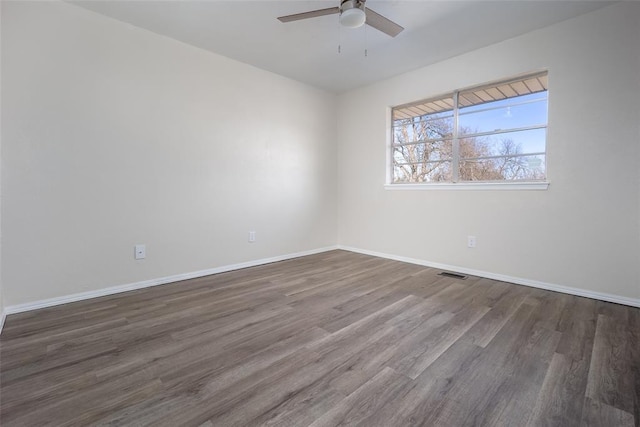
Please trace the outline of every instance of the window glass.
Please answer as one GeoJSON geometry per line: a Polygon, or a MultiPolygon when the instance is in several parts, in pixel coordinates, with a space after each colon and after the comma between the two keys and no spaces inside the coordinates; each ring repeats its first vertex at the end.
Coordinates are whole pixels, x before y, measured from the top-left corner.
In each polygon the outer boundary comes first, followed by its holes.
{"type": "Polygon", "coordinates": [[[538,181],[546,179],[547,78],[547,72],[455,92],[445,96],[392,108],[393,124],[391,150],[392,183],[415,183],[481,181],[538,181]]]}

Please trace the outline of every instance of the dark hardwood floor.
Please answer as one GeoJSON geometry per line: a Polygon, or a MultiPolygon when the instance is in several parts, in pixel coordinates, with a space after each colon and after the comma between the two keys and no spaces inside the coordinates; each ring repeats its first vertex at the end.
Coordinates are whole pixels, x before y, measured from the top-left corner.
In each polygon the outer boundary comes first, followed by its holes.
{"type": "Polygon", "coordinates": [[[332,252],[10,316],[0,338],[0,425],[5,426],[74,425],[233,426],[325,426],[348,425],[377,426],[638,426],[640,422],[640,309],[474,277],[463,280],[439,277],[434,269],[342,251],[332,252]]]}

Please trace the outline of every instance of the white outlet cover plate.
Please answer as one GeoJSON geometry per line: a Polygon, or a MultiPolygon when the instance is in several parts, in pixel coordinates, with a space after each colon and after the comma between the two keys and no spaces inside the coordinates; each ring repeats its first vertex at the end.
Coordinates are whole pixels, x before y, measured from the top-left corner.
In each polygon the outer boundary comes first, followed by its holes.
{"type": "Polygon", "coordinates": [[[135,245],[135,259],[144,259],[146,256],[146,245],[140,244],[139,245],[135,245]]]}

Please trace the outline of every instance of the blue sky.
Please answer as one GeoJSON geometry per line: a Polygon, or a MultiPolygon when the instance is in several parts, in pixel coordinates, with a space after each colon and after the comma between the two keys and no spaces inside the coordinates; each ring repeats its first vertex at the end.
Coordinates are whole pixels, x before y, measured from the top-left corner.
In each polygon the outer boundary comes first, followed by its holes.
{"type": "MultiPolygon", "coordinates": [[[[468,128],[472,131],[484,132],[502,129],[518,128],[547,123],[547,110],[546,93],[537,93],[500,101],[467,107],[460,110],[459,123],[461,127],[468,128]],[[507,105],[514,102],[537,101],[511,107],[507,105]],[[491,107],[501,107],[490,111],[474,112],[491,107]]],[[[511,139],[521,146],[523,153],[545,152],[546,129],[524,131],[507,133],[486,137],[488,141],[499,144],[502,139],[511,139]]]]}

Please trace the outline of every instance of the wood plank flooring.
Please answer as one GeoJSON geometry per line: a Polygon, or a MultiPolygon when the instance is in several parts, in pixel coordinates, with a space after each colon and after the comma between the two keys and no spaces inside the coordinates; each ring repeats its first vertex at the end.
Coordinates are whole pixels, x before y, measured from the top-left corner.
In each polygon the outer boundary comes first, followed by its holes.
{"type": "Polygon", "coordinates": [[[156,426],[602,426],[640,426],[640,309],[474,277],[462,280],[437,276],[438,270],[342,251],[333,251],[302,258],[10,316],[0,337],[0,425],[5,426],[149,425],[156,426]]]}

